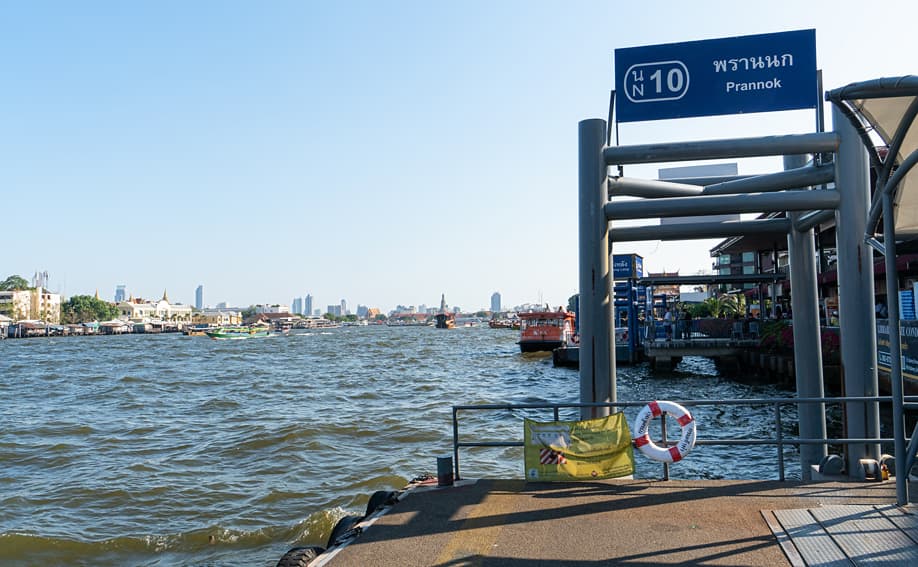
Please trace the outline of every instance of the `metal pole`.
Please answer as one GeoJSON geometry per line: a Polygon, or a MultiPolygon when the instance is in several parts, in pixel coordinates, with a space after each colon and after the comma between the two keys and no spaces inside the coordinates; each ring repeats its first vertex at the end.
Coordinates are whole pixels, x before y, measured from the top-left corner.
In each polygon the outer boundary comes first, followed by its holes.
{"type": "MultiPolygon", "coordinates": [[[[904,464],[906,452],[902,371],[898,275],[896,269],[896,251],[893,200],[890,192],[884,191],[882,197],[885,252],[885,268],[889,334],[889,345],[891,360],[890,378],[893,412],[894,455],[904,464]]],[[[897,466],[896,477],[896,485],[897,505],[904,506],[909,503],[908,488],[909,469],[897,466]]]]}
{"type": "MultiPolygon", "coordinates": [[[[836,189],[842,196],[836,215],[836,233],[842,366],[846,396],[854,397],[876,396],[878,391],[876,360],[876,333],[872,250],[864,241],[870,192],[868,156],[857,131],[837,105],[833,105],[833,125],[840,139],[836,160],[836,189]]],[[[854,438],[879,438],[879,419],[876,404],[851,402],[846,404],[846,436],[854,438]]],[[[859,460],[868,457],[879,458],[877,445],[848,445],[847,468],[850,478],[862,478],[864,473],[860,468],[859,460]]]]}
{"type": "MultiPolygon", "coordinates": [[[[611,329],[612,315],[609,231],[609,224],[603,209],[608,197],[607,168],[602,158],[606,122],[598,118],[579,122],[579,273],[580,295],[580,399],[582,403],[611,402],[616,400],[615,379],[614,334],[611,329]]],[[[609,415],[609,407],[583,407],[580,412],[582,419],[609,415]]]]}
{"type": "MultiPolygon", "coordinates": [[[[824,397],[824,391],[815,254],[814,231],[810,229],[802,232],[792,228],[787,234],[790,265],[791,295],[796,383],[798,397],[819,398],[824,397]]],[[[824,404],[798,404],[800,436],[804,438],[826,438],[825,409],[824,404]]],[[[805,445],[800,447],[800,456],[803,481],[812,480],[812,465],[817,465],[826,454],[825,445],[805,445]]],[[[803,166],[808,159],[805,155],[784,156],[785,170],[803,166]]],[[[788,216],[793,225],[803,213],[789,211],[788,216]]]]}

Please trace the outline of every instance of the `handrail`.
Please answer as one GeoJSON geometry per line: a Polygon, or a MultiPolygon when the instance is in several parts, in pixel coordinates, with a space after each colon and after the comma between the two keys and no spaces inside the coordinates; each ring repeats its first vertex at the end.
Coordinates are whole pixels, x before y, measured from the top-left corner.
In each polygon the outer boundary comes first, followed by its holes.
{"type": "MultiPolygon", "coordinates": [[[[774,438],[719,438],[697,439],[695,444],[712,446],[765,445],[776,445],[780,481],[785,481],[784,447],[788,445],[833,445],[893,443],[894,438],[788,438],[784,435],[780,413],[781,406],[811,403],[839,404],[844,403],[892,403],[892,396],[870,396],[862,397],[768,398],[742,399],[698,400],[679,401],[680,405],[688,406],[736,405],[759,406],[773,405],[774,409],[774,438]]],[[[644,407],[649,401],[618,401],[593,403],[571,402],[509,403],[465,405],[452,405],[453,431],[453,462],[455,479],[460,479],[460,447],[523,447],[524,441],[485,441],[465,442],[459,440],[459,411],[486,411],[544,409],[553,409],[553,421],[559,421],[561,408],[610,408],[644,407]]],[[[664,480],[668,480],[668,463],[664,463],[664,480]]],[[[918,396],[908,396],[905,401],[918,402],[918,396]]],[[[664,418],[662,434],[665,444],[666,432],[666,421],[664,418]]]]}

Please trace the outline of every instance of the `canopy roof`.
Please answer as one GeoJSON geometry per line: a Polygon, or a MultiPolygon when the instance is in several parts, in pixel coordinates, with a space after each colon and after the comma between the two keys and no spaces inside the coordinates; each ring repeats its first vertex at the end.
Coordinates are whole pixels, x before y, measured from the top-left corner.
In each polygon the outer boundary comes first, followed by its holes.
{"type": "MultiPolygon", "coordinates": [[[[882,188],[883,172],[888,177],[892,167],[906,165],[906,170],[918,156],[918,128],[913,128],[918,107],[918,76],[902,76],[904,77],[884,78],[852,84],[826,93],[826,98],[840,107],[859,128],[873,164],[881,174],[878,179],[877,196],[882,188]],[[875,133],[889,149],[889,154],[878,151],[870,133],[875,133]]],[[[904,171],[897,188],[892,187],[895,207],[895,231],[898,236],[918,236],[918,174],[904,175],[904,171]]],[[[876,221],[879,215],[871,214],[871,220],[876,221]]],[[[879,200],[875,195],[874,202],[879,200]]],[[[875,229],[871,225],[868,230],[875,229]]]]}

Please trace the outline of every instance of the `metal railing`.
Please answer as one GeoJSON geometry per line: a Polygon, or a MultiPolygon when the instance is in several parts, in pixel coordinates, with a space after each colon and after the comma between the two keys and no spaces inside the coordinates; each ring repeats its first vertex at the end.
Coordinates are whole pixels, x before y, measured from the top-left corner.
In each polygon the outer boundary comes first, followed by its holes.
{"type": "MultiPolygon", "coordinates": [[[[881,403],[892,403],[892,396],[867,397],[776,398],[701,400],[678,401],[688,408],[702,406],[772,406],[774,419],[773,438],[732,438],[726,437],[698,438],[695,444],[713,446],[761,446],[772,445],[776,447],[779,480],[785,481],[784,448],[805,445],[849,445],[858,444],[877,445],[894,442],[894,438],[824,438],[820,439],[793,437],[787,437],[783,431],[782,406],[796,406],[800,404],[837,404],[870,403],[876,404],[878,410],[881,403]]],[[[460,480],[460,448],[485,447],[497,448],[504,447],[524,447],[524,441],[504,441],[500,440],[467,442],[460,440],[459,413],[470,411],[506,411],[552,409],[553,421],[559,421],[561,408],[599,408],[620,409],[630,407],[642,407],[649,402],[629,402],[589,403],[537,403],[458,405],[452,406],[454,476],[460,480]]],[[[667,441],[666,413],[662,418],[661,445],[674,445],[667,441]]],[[[908,409],[918,409],[918,396],[905,397],[908,409]]],[[[661,463],[663,467],[663,480],[669,480],[669,463],[661,463]]]]}

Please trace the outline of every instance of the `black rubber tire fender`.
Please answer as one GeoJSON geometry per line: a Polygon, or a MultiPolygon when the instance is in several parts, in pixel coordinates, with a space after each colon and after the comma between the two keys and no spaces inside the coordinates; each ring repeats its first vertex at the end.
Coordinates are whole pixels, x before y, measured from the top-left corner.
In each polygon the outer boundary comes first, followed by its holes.
{"type": "Polygon", "coordinates": [[[373,493],[368,502],[366,510],[365,518],[370,516],[384,506],[397,502],[398,492],[394,491],[384,491],[380,490],[373,493]]]}
{"type": "Polygon", "coordinates": [[[335,525],[329,537],[326,548],[330,548],[333,547],[338,539],[352,529],[352,528],[364,518],[354,515],[342,517],[335,525]]]}
{"type": "Polygon", "coordinates": [[[295,547],[290,549],[278,562],[276,567],[306,567],[319,555],[326,550],[318,546],[310,546],[308,547],[295,547]]]}

